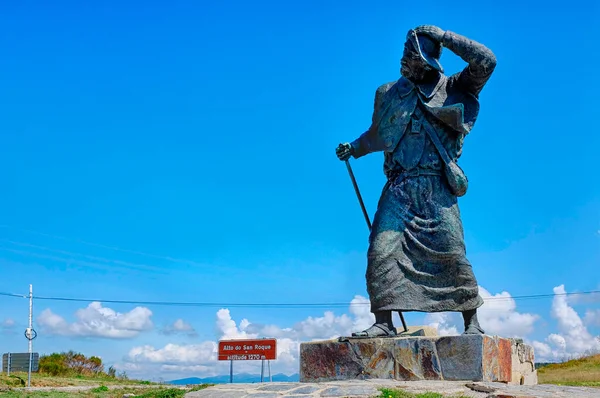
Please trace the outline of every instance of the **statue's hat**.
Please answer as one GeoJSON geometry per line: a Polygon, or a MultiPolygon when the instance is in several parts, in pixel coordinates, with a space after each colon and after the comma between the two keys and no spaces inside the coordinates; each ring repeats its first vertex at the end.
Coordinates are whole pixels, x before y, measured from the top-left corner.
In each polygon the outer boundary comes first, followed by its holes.
{"type": "Polygon", "coordinates": [[[441,44],[436,42],[426,35],[422,34],[417,34],[412,28],[407,35],[407,40],[411,42],[414,48],[425,61],[433,68],[443,73],[443,68],[439,60],[441,56],[442,50],[441,44]]]}

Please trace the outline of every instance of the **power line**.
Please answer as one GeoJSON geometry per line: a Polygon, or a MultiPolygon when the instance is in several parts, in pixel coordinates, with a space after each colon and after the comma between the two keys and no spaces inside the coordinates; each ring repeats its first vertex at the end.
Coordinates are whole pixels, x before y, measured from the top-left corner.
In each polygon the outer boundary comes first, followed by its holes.
{"type": "MultiPolygon", "coordinates": [[[[56,297],[34,296],[32,297],[37,300],[77,302],[98,302],[116,304],[128,304],[166,306],[197,307],[228,307],[233,308],[237,307],[248,308],[320,308],[324,307],[327,308],[346,307],[354,305],[370,305],[370,302],[352,303],[341,303],[337,302],[327,303],[253,303],[199,302],[181,302],[159,301],[110,300],[76,298],[56,297]]],[[[595,294],[600,294],[600,289],[594,291],[574,292],[570,292],[550,294],[524,295],[519,296],[491,297],[485,298],[484,301],[523,300],[547,298],[559,296],[586,295],[595,294]]],[[[8,293],[0,293],[1,296],[6,296],[22,298],[28,298],[28,296],[8,293]]]]}
{"type": "Polygon", "coordinates": [[[6,293],[0,292],[0,296],[18,297],[19,298],[28,298],[28,296],[24,295],[14,294],[10,293],[6,293]]]}
{"type": "MultiPolygon", "coordinates": [[[[174,302],[152,301],[139,301],[117,300],[110,300],[88,299],[74,298],[44,297],[34,296],[34,299],[40,300],[59,301],[82,302],[98,302],[114,304],[127,304],[146,305],[169,306],[192,307],[219,307],[242,308],[297,308],[346,307],[354,304],[348,303],[233,303],[201,302],[174,302]]],[[[356,303],[361,305],[366,303],[356,303]]]]}

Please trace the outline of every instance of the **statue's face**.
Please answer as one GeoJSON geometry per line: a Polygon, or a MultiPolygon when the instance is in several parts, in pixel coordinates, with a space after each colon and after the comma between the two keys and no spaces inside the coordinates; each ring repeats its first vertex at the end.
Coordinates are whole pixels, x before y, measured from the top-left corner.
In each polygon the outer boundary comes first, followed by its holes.
{"type": "Polygon", "coordinates": [[[404,50],[401,62],[401,74],[406,78],[416,83],[423,82],[426,78],[431,68],[429,66],[423,58],[422,58],[414,47],[411,41],[407,40],[404,46],[404,50]]]}

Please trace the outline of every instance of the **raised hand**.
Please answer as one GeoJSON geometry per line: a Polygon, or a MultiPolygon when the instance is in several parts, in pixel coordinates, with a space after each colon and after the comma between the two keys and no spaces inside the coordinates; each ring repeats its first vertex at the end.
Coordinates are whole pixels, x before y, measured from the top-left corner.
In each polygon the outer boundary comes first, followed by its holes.
{"type": "Polygon", "coordinates": [[[415,33],[429,36],[431,39],[437,42],[442,42],[445,32],[445,31],[438,27],[433,25],[423,25],[419,26],[414,29],[415,33]]]}
{"type": "Polygon", "coordinates": [[[349,159],[352,155],[354,153],[354,149],[351,144],[347,143],[342,143],[344,144],[339,144],[339,145],[336,149],[336,154],[340,160],[344,161],[349,159]]]}

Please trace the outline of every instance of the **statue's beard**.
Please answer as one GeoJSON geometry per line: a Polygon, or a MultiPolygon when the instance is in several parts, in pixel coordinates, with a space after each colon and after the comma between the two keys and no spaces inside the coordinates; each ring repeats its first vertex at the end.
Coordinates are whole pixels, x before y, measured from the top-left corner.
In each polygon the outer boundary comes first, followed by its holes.
{"type": "Polygon", "coordinates": [[[427,81],[430,74],[429,71],[424,68],[412,68],[405,66],[401,66],[401,72],[402,76],[414,83],[422,83],[427,81]]]}

